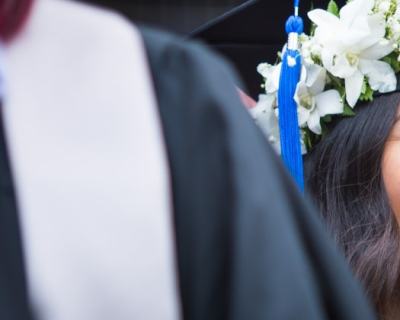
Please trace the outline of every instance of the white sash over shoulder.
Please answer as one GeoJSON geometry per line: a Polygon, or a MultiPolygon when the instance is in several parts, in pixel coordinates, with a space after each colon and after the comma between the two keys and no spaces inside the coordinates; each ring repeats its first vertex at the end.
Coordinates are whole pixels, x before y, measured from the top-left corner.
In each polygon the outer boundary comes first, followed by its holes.
{"type": "Polygon", "coordinates": [[[69,1],[57,0],[38,0],[26,29],[16,41],[5,49],[5,74],[7,89],[3,108],[4,122],[17,195],[31,300],[39,320],[85,320],[178,319],[180,314],[177,293],[173,227],[166,153],[144,48],[140,35],[134,27],[116,15],[69,1]]]}

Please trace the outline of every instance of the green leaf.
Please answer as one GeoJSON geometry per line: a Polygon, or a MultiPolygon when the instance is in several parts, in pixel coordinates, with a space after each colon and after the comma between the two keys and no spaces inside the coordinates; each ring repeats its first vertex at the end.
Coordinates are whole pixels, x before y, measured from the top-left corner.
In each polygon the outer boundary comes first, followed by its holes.
{"type": "Polygon", "coordinates": [[[338,17],[339,17],[339,8],[337,4],[334,0],[331,0],[328,5],[327,11],[338,17]]]}
{"type": "Polygon", "coordinates": [[[306,134],[305,133],[304,140],[304,141],[307,151],[310,151],[311,149],[311,142],[308,135],[306,134]]]}
{"type": "Polygon", "coordinates": [[[365,79],[366,78],[364,78],[362,86],[361,93],[362,95],[366,93],[367,91],[367,83],[365,79]]]}
{"type": "Polygon", "coordinates": [[[306,129],[303,129],[304,135],[304,141],[307,151],[310,151],[311,150],[313,145],[312,140],[310,135],[310,131],[306,129]]]}
{"type": "Polygon", "coordinates": [[[317,27],[314,23],[312,23],[310,28],[310,32],[309,33],[311,37],[315,36],[315,32],[317,27]]]}
{"type": "Polygon", "coordinates": [[[321,135],[317,135],[314,133],[308,128],[302,128],[303,138],[306,148],[308,152],[311,151],[314,146],[320,141],[322,137],[321,135]]]}
{"type": "Polygon", "coordinates": [[[386,62],[393,68],[395,73],[399,73],[400,71],[400,63],[398,60],[399,52],[396,50],[389,55],[383,58],[382,60],[386,62]]]}
{"type": "Polygon", "coordinates": [[[373,99],[374,91],[373,91],[368,83],[366,78],[364,78],[363,86],[362,89],[361,94],[359,100],[362,101],[373,101],[373,99]]]}
{"type": "Polygon", "coordinates": [[[323,122],[328,123],[330,123],[332,120],[332,115],[327,115],[322,118],[323,122]]]}
{"type": "Polygon", "coordinates": [[[330,74],[328,75],[330,84],[330,88],[337,90],[342,98],[345,96],[345,87],[344,82],[343,80],[333,76],[330,74]]]}
{"type": "Polygon", "coordinates": [[[355,113],[353,109],[346,103],[345,102],[344,107],[343,115],[347,117],[351,117],[355,115],[355,113]]]}

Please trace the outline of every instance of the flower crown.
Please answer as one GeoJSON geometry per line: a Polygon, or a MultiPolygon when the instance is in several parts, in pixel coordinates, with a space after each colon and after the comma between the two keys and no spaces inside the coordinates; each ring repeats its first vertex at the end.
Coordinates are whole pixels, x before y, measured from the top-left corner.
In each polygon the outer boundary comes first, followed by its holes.
{"type": "MultiPolygon", "coordinates": [[[[303,154],[312,148],[327,132],[327,125],[334,116],[353,116],[355,107],[359,101],[372,101],[375,95],[396,91],[397,83],[396,74],[400,72],[400,0],[351,0],[339,10],[338,5],[332,0],[329,4],[327,10],[317,9],[308,12],[308,17],[313,23],[310,35],[302,33],[299,38],[302,65],[301,78],[296,90],[294,99],[297,105],[298,124],[301,131],[301,140],[303,154]]],[[[278,115],[278,98],[279,80],[282,62],[272,65],[263,62],[257,69],[264,79],[265,94],[261,95],[256,107],[250,110],[253,117],[275,147],[280,153],[278,115]]],[[[278,63],[283,54],[278,53],[278,63]]]]}

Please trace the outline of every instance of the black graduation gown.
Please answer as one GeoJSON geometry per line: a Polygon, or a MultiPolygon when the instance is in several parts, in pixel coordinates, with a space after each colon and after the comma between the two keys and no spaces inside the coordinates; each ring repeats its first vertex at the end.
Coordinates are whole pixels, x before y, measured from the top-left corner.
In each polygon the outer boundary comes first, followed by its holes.
{"type": "MultiPolygon", "coordinates": [[[[149,59],[167,146],[172,183],[179,280],[184,320],[221,320],[225,319],[256,320],[298,319],[317,320],[329,319],[368,320],[374,318],[358,285],[353,279],[343,258],[338,254],[315,215],[295,189],[279,161],[240,103],[234,87],[234,74],[220,59],[197,44],[189,44],[165,34],[142,29],[144,39],[149,59]]],[[[0,320],[33,320],[29,309],[17,207],[3,134],[1,129],[0,144],[0,320]]]]}

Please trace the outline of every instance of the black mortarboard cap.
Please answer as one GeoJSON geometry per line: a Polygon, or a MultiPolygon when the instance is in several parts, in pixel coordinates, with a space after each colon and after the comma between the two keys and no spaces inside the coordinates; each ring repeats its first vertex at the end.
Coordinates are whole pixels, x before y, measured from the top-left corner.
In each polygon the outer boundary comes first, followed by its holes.
{"type": "MultiPolygon", "coordinates": [[[[196,38],[202,40],[220,53],[233,63],[246,85],[249,94],[254,98],[262,91],[260,86],[262,79],[256,71],[257,65],[262,62],[275,63],[277,56],[277,52],[282,50],[283,45],[287,42],[287,36],[285,32],[285,24],[288,17],[293,14],[293,0],[281,0],[277,1],[265,0],[249,0],[244,3],[200,27],[191,34],[191,38],[196,38]]],[[[305,23],[305,30],[307,33],[310,27],[307,12],[314,8],[327,8],[329,0],[300,0],[300,14],[303,18],[305,23]]],[[[341,7],[345,4],[346,0],[337,0],[337,4],[341,7]]]]}

